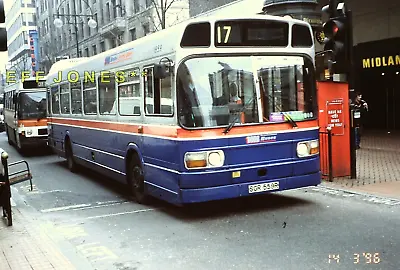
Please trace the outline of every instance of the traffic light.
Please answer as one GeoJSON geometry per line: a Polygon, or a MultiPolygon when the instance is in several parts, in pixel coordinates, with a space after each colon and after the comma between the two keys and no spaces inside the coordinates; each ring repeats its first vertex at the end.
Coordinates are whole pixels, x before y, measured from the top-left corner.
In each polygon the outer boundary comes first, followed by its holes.
{"type": "MultiPolygon", "coordinates": [[[[0,28],[0,51],[4,51],[3,52],[8,50],[7,43],[7,32],[5,28],[0,28]]],[[[5,23],[5,16],[4,5],[3,0],[0,0],[0,23],[5,23]]]]}
{"type": "Polygon", "coordinates": [[[324,44],[324,51],[332,51],[333,56],[332,63],[332,68],[333,73],[347,73],[349,66],[349,46],[351,46],[349,38],[349,32],[351,34],[349,21],[346,15],[344,3],[340,1],[336,0],[330,0],[329,5],[323,7],[322,11],[328,13],[329,17],[328,21],[323,25],[324,37],[325,35],[324,44]]]}

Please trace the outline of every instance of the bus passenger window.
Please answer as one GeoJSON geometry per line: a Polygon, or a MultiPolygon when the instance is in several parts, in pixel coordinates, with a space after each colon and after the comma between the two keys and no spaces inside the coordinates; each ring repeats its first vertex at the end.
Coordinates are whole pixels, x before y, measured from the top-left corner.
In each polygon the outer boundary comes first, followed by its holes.
{"type": "Polygon", "coordinates": [[[173,113],[172,85],[172,79],[173,79],[171,75],[165,78],[161,79],[155,79],[153,76],[153,68],[146,68],[145,71],[146,76],[144,76],[145,102],[146,114],[165,115],[172,115],[173,113]]]}
{"type": "Polygon", "coordinates": [[[135,70],[124,71],[124,74],[126,74],[125,80],[118,83],[118,89],[119,97],[118,95],[119,103],[119,115],[141,115],[140,108],[141,95],[140,88],[140,71],[137,69],[133,69],[135,70]]]}
{"type": "Polygon", "coordinates": [[[81,82],[77,82],[75,83],[71,83],[71,113],[74,114],[80,114],[82,113],[82,109],[81,94],[82,96],[81,82]]]}
{"type": "Polygon", "coordinates": [[[97,114],[97,92],[96,85],[95,81],[88,80],[84,82],[83,98],[84,106],[84,113],[87,114],[94,115],[92,114],[97,114]]]}
{"type": "Polygon", "coordinates": [[[57,86],[53,86],[52,88],[51,86],[52,100],[51,98],[52,106],[52,113],[54,114],[58,114],[60,113],[59,96],[59,87],[57,86]]]}
{"type": "Polygon", "coordinates": [[[106,76],[101,77],[101,74],[98,78],[99,96],[99,112],[103,115],[116,114],[116,112],[114,104],[116,100],[115,83],[115,74],[111,73],[107,73],[106,76]]]}
{"type": "Polygon", "coordinates": [[[69,114],[70,110],[70,96],[69,83],[61,85],[60,86],[60,99],[61,113],[64,114],[69,114]]]}

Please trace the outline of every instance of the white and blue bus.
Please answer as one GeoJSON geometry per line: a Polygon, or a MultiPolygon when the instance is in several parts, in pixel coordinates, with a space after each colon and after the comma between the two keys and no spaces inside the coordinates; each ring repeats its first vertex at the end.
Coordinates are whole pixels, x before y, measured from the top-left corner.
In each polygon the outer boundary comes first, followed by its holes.
{"type": "Polygon", "coordinates": [[[315,51],[312,30],[308,23],[288,18],[260,15],[248,17],[211,17],[193,19],[94,56],[57,62],[51,69],[47,77],[49,109],[49,144],[57,154],[66,158],[69,169],[74,172],[78,165],[88,167],[127,184],[138,202],[144,203],[150,195],[177,205],[245,196],[317,185],[321,182],[319,151],[316,85],[314,62],[315,51]]]}

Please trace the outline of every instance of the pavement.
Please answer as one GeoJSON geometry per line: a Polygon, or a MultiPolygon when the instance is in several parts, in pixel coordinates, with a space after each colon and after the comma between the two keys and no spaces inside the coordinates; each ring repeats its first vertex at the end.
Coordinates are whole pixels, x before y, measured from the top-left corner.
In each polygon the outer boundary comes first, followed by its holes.
{"type": "MultiPolygon", "coordinates": [[[[93,269],[89,262],[79,256],[74,248],[68,246],[61,249],[59,245],[64,245],[61,240],[55,238],[42,228],[41,222],[34,217],[29,215],[29,211],[25,211],[24,206],[19,204],[17,208],[14,204],[12,208],[13,214],[13,226],[8,227],[3,217],[0,223],[0,270],[49,269],[93,269]]],[[[362,139],[361,149],[357,151],[357,179],[352,179],[344,178],[336,179],[332,182],[323,182],[322,186],[332,189],[344,191],[350,193],[372,196],[370,195],[400,200],[400,134],[374,133],[370,133],[365,135],[362,139]]]]}
{"type": "Polygon", "coordinates": [[[12,195],[14,199],[11,197],[13,225],[7,227],[7,219],[0,216],[0,270],[37,270],[58,269],[62,270],[83,269],[88,270],[93,269],[87,261],[83,258],[63,239],[57,239],[46,227],[46,223],[37,219],[38,218],[30,214],[29,207],[24,204],[24,199],[18,198],[18,207],[14,200],[18,195],[16,188],[12,187],[12,195]]]}
{"type": "Polygon", "coordinates": [[[3,218],[0,227],[0,270],[23,270],[27,269],[31,270],[64,269],[62,270],[76,269],[73,265],[59,250],[48,236],[38,232],[37,228],[31,226],[32,224],[29,219],[22,214],[17,207],[12,207],[13,217],[13,226],[7,227],[5,218],[3,218]]]}
{"type": "Polygon", "coordinates": [[[334,179],[333,182],[323,181],[323,185],[333,188],[343,189],[354,193],[400,199],[400,132],[370,131],[366,131],[361,140],[361,149],[357,150],[356,154],[357,172],[357,179],[350,179],[350,177],[342,177],[334,179]]]}

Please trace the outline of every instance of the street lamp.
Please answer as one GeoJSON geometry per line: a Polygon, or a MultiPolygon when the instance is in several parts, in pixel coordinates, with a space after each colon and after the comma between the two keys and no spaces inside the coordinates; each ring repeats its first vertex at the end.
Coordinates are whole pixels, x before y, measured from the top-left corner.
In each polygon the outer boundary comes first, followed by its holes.
{"type": "MultiPolygon", "coordinates": [[[[68,0],[64,0],[58,5],[57,9],[57,13],[56,17],[53,22],[56,28],[62,28],[63,25],[63,21],[58,17],[65,17],[69,18],[67,24],[71,24],[75,26],[75,33],[76,45],[77,57],[79,57],[79,53],[78,30],[78,23],[77,18],[80,17],[90,18],[88,22],[88,26],[93,29],[97,28],[97,23],[93,18],[93,12],[89,4],[86,0],[81,0],[89,7],[91,14],[89,15],[67,14],[61,14],[59,13],[59,9],[63,3],[68,0]],[[71,17],[74,18],[74,22],[72,24],[69,20],[71,17]]],[[[73,9],[76,13],[76,5],[75,0],[73,0],[73,9]]]]}

